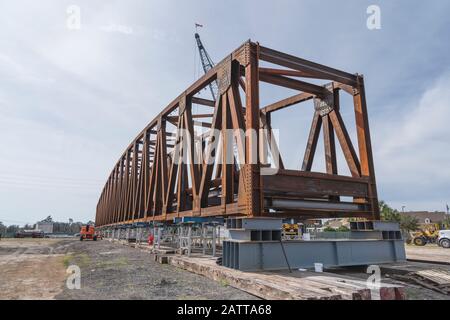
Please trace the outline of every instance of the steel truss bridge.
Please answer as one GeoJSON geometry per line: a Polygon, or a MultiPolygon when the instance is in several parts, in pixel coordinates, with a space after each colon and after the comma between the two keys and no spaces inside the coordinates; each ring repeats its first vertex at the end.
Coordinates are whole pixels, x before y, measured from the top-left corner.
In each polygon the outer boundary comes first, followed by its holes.
{"type": "Polygon", "coordinates": [[[345,72],[264,47],[248,40],[184,91],[164,109],[144,128],[125,150],[114,167],[104,187],[97,205],[96,224],[104,227],[131,223],[172,221],[176,217],[208,217],[221,216],[274,217],[310,219],[338,217],[360,217],[379,220],[379,211],[363,76],[345,72]],[[312,120],[301,170],[286,170],[276,141],[272,137],[271,115],[275,112],[309,100],[315,101],[311,110],[312,120]],[[296,90],[297,94],[266,106],[259,106],[260,82],[296,90]],[[352,96],[356,124],[357,148],[353,145],[340,112],[340,93],[352,96]],[[326,172],[320,173],[311,171],[318,141],[322,135],[324,144],[326,172]],[[338,175],[336,140],[340,146],[349,169],[350,175],[338,175]],[[214,81],[218,83],[218,97],[216,101],[199,97],[199,93],[214,81]],[[221,135],[220,139],[204,139],[218,130],[225,133],[229,129],[260,132],[256,135],[221,135]],[[242,163],[218,161],[231,158],[243,159],[242,163]],[[278,169],[271,175],[261,174],[270,167],[278,169]],[[261,67],[261,62],[271,67],[261,67]],[[188,135],[180,135],[183,130],[188,135]],[[198,112],[200,108],[207,111],[198,112]]]}

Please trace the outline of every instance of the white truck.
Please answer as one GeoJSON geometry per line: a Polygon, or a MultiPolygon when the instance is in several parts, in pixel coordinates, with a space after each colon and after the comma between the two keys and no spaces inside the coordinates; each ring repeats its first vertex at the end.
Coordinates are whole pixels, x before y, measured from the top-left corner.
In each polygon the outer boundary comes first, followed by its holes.
{"type": "Polygon", "coordinates": [[[450,230],[440,230],[437,242],[438,245],[444,248],[450,248],[450,230]]]}

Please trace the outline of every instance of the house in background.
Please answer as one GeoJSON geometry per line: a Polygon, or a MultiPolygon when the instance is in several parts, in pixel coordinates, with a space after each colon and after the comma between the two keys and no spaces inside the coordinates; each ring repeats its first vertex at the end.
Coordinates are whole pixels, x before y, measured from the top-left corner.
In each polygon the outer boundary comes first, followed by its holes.
{"type": "Polygon", "coordinates": [[[447,213],[435,211],[436,212],[420,211],[410,211],[406,212],[401,212],[401,215],[414,217],[414,218],[418,219],[418,223],[421,225],[432,224],[437,224],[441,225],[445,222],[446,218],[450,217],[447,213]]]}

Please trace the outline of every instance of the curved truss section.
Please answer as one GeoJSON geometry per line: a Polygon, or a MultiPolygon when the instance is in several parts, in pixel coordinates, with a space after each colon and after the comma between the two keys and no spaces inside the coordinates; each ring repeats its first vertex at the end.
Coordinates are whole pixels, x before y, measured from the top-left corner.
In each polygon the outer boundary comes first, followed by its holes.
{"type": "Polygon", "coordinates": [[[177,217],[190,216],[228,216],[232,215],[292,217],[305,218],[356,217],[379,218],[379,212],[364,89],[363,77],[331,68],[270,49],[248,41],[219,63],[174,100],[144,128],[125,150],[114,167],[103,189],[97,206],[96,221],[97,226],[154,221],[170,221],[177,217]],[[271,126],[271,115],[275,112],[309,100],[314,100],[311,126],[302,163],[301,170],[286,170],[271,126]],[[340,112],[339,92],[351,95],[356,119],[357,149],[353,146],[340,112]],[[260,82],[299,91],[294,95],[260,108],[260,82]],[[322,132],[325,151],[326,172],[311,172],[317,144],[322,132]],[[336,140],[340,145],[351,176],[338,175],[336,155],[336,140]],[[216,79],[218,84],[219,95],[216,101],[202,98],[200,92],[216,79]],[[313,84],[305,80],[316,79],[313,84]],[[317,85],[318,80],[326,83],[317,85]]]}

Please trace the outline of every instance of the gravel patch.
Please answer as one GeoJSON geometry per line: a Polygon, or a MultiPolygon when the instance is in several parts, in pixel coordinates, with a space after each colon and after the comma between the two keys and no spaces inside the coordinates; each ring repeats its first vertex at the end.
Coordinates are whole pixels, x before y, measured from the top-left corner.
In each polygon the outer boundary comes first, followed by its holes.
{"type": "Polygon", "coordinates": [[[70,253],[66,255],[65,262],[66,266],[74,264],[79,266],[81,270],[81,289],[70,290],[66,287],[54,298],[59,299],[193,299],[258,299],[249,294],[229,286],[166,264],[160,264],[154,261],[147,251],[137,249],[104,240],[95,242],[91,241],[72,242],[68,249],[70,253]]]}

